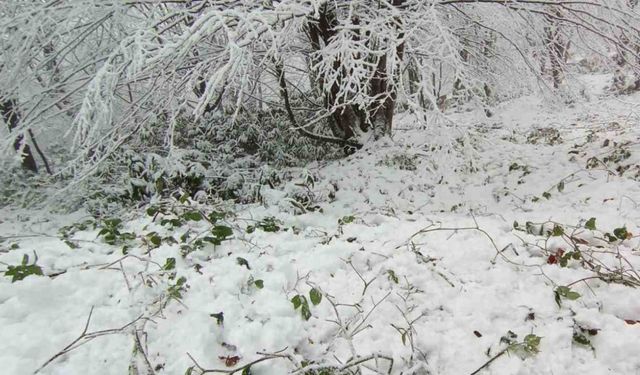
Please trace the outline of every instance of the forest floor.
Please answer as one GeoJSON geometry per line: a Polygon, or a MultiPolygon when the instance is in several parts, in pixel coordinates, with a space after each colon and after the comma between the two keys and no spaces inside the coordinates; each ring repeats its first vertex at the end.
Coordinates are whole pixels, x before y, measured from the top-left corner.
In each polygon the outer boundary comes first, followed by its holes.
{"type": "Polygon", "coordinates": [[[408,115],[402,118],[392,139],[381,140],[345,159],[289,171],[295,178],[261,187],[262,204],[208,207],[190,201],[153,206],[130,220],[99,222],[96,229],[85,214],[62,215],[6,208],[0,211],[0,270],[10,272],[0,279],[0,366],[4,374],[78,374],[198,374],[203,369],[227,371],[243,368],[236,374],[388,374],[640,374],[640,148],[640,96],[611,96],[596,85],[603,77],[594,77],[586,100],[558,110],[538,97],[525,97],[500,105],[491,119],[478,112],[450,114],[451,125],[419,129],[408,115]]]}

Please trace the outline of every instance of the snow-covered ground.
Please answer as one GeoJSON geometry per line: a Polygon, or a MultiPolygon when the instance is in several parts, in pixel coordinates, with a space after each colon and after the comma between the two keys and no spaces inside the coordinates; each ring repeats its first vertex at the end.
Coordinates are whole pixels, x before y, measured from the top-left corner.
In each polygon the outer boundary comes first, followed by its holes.
{"type": "Polygon", "coordinates": [[[610,97],[595,89],[588,100],[560,109],[537,97],[527,97],[501,105],[491,119],[478,112],[451,114],[452,124],[418,129],[410,116],[403,117],[392,140],[382,140],[345,159],[292,171],[294,180],[262,187],[263,205],[206,207],[189,201],[157,212],[130,214],[119,231],[134,233],[136,239],[116,238],[111,246],[92,224],[63,238],[59,228],[89,219],[79,214],[67,216],[7,209],[0,212],[0,260],[2,268],[35,262],[47,277],[33,275],[12,283],[11,277],[0,277],[0,373],[10,374],[72,374],[173,374],[198,373],[202,368],[229,372],[261,359],[243,374],[337,374],[341,373],[440,374],[478,374],[640,374],[640,292],[633,284],[640,281],[640,188],[640,96],[610,97]],[[161,220],[183,217],[175,226],[161,220]],[[211,214],[212,223],[198,218],[211,214]]]}

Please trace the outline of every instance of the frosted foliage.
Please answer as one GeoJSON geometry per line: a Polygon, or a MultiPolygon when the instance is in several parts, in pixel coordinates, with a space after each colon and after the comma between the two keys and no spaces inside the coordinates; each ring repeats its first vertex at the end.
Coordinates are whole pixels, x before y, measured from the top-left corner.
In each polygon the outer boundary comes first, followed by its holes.
{"type": "Polygon", "coordinates": [[[543,88],[571,92],[569,65],[594,56],[602,57],[601,64],[616,63],[633,77],[638,57],[638,8],[632,0],[555,1],[528,0],[471,2],[462,0],[329,0],[234,0],[133,1],[107,0],[53,0],[45,1],[5,1],[0,4],[0,98],[19,102],[20,124],[2,138],[4,159],[15,159],[14,140],[30,129],[41,136],[45,149],[64,144],[63,171],[77,179],[97,171],[95,167],[124,145],[139,142],[139,132],[161,121],[168,131],[162,146],[169,152],[182,135],[174,132],[180,117],[202,122],[213,112],[224,113],[242,126],[247,112],[288,108],[290,125],[304,136],[334,143],[360,145],[372,137],[365,137],[379,122],[376,113],[405,107],[421,114],[469,103],[489,107],[500,100],[543,88]],[[334,124],[342,115],[349,124],[334,124]],[[360,126],[353,125],[357,116],[360,126]]]}

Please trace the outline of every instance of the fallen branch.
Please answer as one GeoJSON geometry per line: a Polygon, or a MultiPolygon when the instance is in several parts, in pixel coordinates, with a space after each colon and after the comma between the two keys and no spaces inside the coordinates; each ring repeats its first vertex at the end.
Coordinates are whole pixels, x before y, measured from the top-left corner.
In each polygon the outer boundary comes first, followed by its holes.
{"type": "Polygon", "coordinates": [[[34,375],[39,372],[58,358],[72,351],[94,339],[101,336],[120,333],[137,322],[142,319],[142,315],[130,322],[119,328],[103,330],[91,332],[87,332],[94,309],[94,307],[92,306],[84,327],[80,335],[60,351],[47,360],[44,364],[34,371],[34,375]]]}

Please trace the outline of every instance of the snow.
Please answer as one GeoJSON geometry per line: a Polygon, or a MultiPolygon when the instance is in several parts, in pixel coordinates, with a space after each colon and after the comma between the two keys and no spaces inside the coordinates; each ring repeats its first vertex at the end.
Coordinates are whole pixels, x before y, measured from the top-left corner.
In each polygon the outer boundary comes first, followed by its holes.
{"type": "MultiPolygon", "coordinates": [[[[136,239],[125,256],[120,245],[109,245],[97,237],[99,229],[77,232],[70,238],[80,246],[74,250],[59,238],[58,228],[87,218],[79,214],[68,216],[6,208],[0,212],[0,262],[5,266],[19,264],[25,254],[37,263],[48,277],[30,276],[13,284],[8,276],[0,278],[0,358],[4,374],[32,374],[80,335],[91,313],[88,332],[129,327],[95,338],[60,356],[39,371],[43,374],[122,374],[136,366],[138,373],[183,374],[196,361],[204,368],[230,370],[273,353],[289,356],[270,358],[251,367],[252,374],[285,374],[296,370],[303,360],[321,366],[341,366],[356,357],[378,356],[359,365],[362,374],[386,373],[393,357],[392,374],[470,374],[507,346],[500,339],[511,330],[520,342],[528,333],[542,337],[538,353],[524,357],[509,351],[481,370],[480,374],[640,374],[640,324],[629,324],[640,319],[640,290],[591,278],[570,287],[582,297],[556,304],[554,289],[594,275],[575,261],[566,267],[548,263],[547,253],[532,245],[543,237],[515,230],[512,223],[551,222],[582,227],[591,216],[597,218],[598,230],[610,232],[623,225],[634,235],[640,228],[640,179],[631,168],[621,176],[600,166],[585,168],[590,157],[604,158],[623,142],[632,155],[618,164],[640,164],[640,96],[612,97],[603,92],[603,84],[610,76],[585,76],[584,80],[592,89],[587,100],[565,107],[531,96],[501,104],[493,118],[485,118],[480,111],[449,114],[452,124],[418,129],[409,115],[402,115],[394,138],[381,140],[343,160],[307,166],[308,173],[316,177],[313,186],[303,187],[304,177],[274,189],[262,186],[263,205],[229,207],[234,213],[223,221],[235,230],[233,239],[215,247],[210,244],[182,258],[179,244],[164,243],[154,250],[136,239]],[[308,297],[313,287],[324,295],[319,305],[309,304],[312,316],[305,321],[289,300],[299,293],[308,297]],[[246,226],[273,215],[287,231],[246,233],[246,226]],[[321,210],[302,212],[287,200],[295,192],[309,192],[321,210]],[[590,337],[592,348],[573,342],[576,326],[599,330],[590,337]],[[188,286],[179,299],[167,299],[167,289],[183,276],[188,286]],[[169,257],[176,260],[175,278],[161,268],[169,257]],[[146,373],[144,358],[136,347],[136,331],[152,369],[146,373]],[[225,357],[240,356],[236,366],[225,367],[225,357]],[[561,141],[554,134],[535,130],[556,128],[561,141]],[[221,325],[211,314],[224,313],[221,325]],[[351,215],[354,221],[340,224],[340,219],[351,215]],[[263,280],[264,288],[257,288],[254,280],[263,280]],[[425,228],[438,230],[416,234],[425,228]]],[[[192,237],[208,228],[203,220],[172,230],[146,215],[131,213],[124,228],[141,236],[153,231],[178,239],[188,229],[192,237]]],[[[637,270],[640,265],[638,236],[613,245],[619,256],[601,255],[603,264],[615,265],[624,259],[637,270]]],[[[566,244],[554,237],[547,244],[554,252],[566,244]]],[[[584,239],[594,236],[584,227],[577,232],[584,239]]]]}

